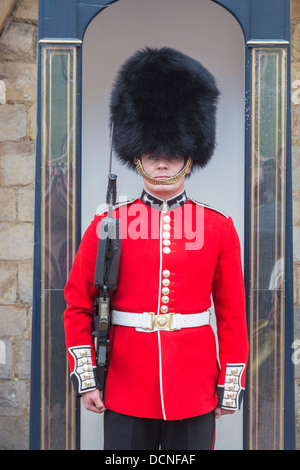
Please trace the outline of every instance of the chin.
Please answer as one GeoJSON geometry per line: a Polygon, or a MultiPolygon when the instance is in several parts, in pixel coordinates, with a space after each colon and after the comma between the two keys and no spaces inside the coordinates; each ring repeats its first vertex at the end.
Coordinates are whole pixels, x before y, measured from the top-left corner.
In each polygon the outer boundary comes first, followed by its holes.
{"type": "Polygon", "coordinates": [[[170,197],[172,197],[178,194],[184,190],[184,185],[180,180],[176,183],[167,185],[160,184],[156,185],[154,185],[148,182],[145,185],[146,190],[147,190],[152,194],[162,199],[166,199],[170,197]]]}

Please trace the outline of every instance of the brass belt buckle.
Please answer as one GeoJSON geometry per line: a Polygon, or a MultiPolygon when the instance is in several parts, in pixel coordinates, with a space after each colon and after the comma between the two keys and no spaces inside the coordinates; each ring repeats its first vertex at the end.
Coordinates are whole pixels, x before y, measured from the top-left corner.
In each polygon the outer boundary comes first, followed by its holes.
{"type": "Polygon", "coordinates": [[[168,327],[170,331],[176,330],[174,329],[176,328],[172,328],[172,315],[174,315],[174,313],[171,313],[167,314],[153,315],[152,329],[154,329],[154,327],[157,327],[159,329],[164,329],[168,327]]]}

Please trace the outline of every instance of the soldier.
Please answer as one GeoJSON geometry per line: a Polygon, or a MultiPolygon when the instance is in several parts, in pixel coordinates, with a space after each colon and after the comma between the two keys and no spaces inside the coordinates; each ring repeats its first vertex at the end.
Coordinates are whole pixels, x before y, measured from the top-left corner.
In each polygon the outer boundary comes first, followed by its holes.
{"type": "Polygon", "coordinates": [[[100,221],[107,216],[107,211],[97,214],[83,237],[66,286],[65,332],[72,380],[87,409],[100,413],[104,411],[104,449],[157,449],[182,450],[213,449],[216,418],[239,409],[244,390],[248,348],[245,308],[245,296],[239,240],[231,218],[214,208],[187,197],[184,187],[185,180],[195,169],[204,167],[212,156],[215,146],[216,105],[219,93],[213,76],[200,63],[176,50],[168,48],[157,49],[147,48],[137,52],[122,65],[112,90],[110,110],[114,127],[113,142],[115,154],[121,161],[141,174],[145,187],[140,198],[115,206],[113,215],[120,220],[122,245],[117,289],[111,296],[112,322],[110,333],[109,363],[104,400],[100,400],[95,365],[95,351],[92,335],[92,321],[94,301],[97,295],[94,280],[100,221]],[[214,303],[218,338],[218,358],[214,333],[210,324],[211,295],[214,303]]]}

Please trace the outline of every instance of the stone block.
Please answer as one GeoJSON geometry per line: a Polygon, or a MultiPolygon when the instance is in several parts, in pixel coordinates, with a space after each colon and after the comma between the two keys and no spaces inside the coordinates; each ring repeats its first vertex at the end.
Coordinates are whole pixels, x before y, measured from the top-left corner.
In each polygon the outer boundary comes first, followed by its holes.
{"type": "Polygon", "coordinates": [[[295,106],[295,112],[293,113],[295,117],[294,116],[293,123],[294,130],[293,135],[293,142],[296,143],[300,143],[300,105],[296,105],[298,106],[295,106]]]}
{"type": "Polygon", "coordinates": [[[19,19],[32,20],[37,21],[38,19],[38,0],[22,0],[22,1],[18,3],[14,11],[13,12],[13,16],[19,19]]]}
{"type": "Polygon", "coordinates": [[[35,144],[31,142],[7,142],[0,144],[0,186],[20,186],[33,184],[35,177],[35,144]]]}
{"type": "Polygon", "coordinates": [[[295,191],[300,190],[300,146],[293,146],[292,151],[292,182],[293,190],[295,191]]]}
{"type": "Polygon", "coordinates": [[[292,29],[291,38],[291,46],[292,44],[291,50],[292,58],[294,62],[299,62],[300,60],[300,22],[298,23],[296,23],[292,29]]]}
{"type": "Polygon", "coordinates": [[[14,189],[10,188],[1,188],[0,186],[0,206],[2,209],[0,213],[0,221],[7,222],[14,221],[16,218],[16,197],[14,189]]]}
{"type": "Polygon", "coordinates": [[[0,433],[1,437],[0,442],[0,450],[28,450],[29,432],[29,419],[25,416],[17,417],[0,417],[0,433]]]}
{"type": "Polygon", "coordinates": [[[293,353],[293,357],[292,355],[294,365],[295,367],[294,371],[296,379],[300,379],[300,307],[296,306],[294,306],[294,332],[293,353]]]}
{"type": "Polygon", "coordinates": [[[5,82],[6,94],[6,103],[16,102],[36,102],[37,70],[36,64],[9,62],[0,63],[0,79],[5,82]]]}
{"type": "Polygon", "coordinates": [[[24,334],[26,330],[27,324],[26,308],[22,306],[13,305],[5,305],[7,306],[0,305],[0,338],[9,337],[19,336],[24,334]]]}
{"type": "Polygon", "coordinates": [[[11,61],[34,62],[36,61],[36,44],[37,26],[27,23],[14,22],[10,20],[8,20],[0,38],[0,62],[11,61]]]}
{"type": "MultiPolygon", "coordinates": [[[[31,363],[31,342],[28,340],[21,343],[18,355],[17,368],[17,372],[19,379],[29,379],[30,377],[31,363]]],[[[1,372],[1,367],[0,370],[1,372]]]]}
{"type": "Polygon", "coordinates": [[[300,63],[292,63],[291,66],[291,92],[292,112],[293,110],[292,117],[292,126],[293,136],[295,135],[297,122],[296,121],[296,106],[300,106],[300,63]]]}
{"type": "Polygon", "coordinates": [[[298,226],[294,226],[293,229],[293,255],[294,261],[299,262],[300,262],[300,227],[298,226]]]}
{"type": "Polygon", "coordinates": [[[4,340],[0,340],[0,364],[4,365],[5,363],[6,365],[6,346],[4,340]]]}
{"type": "Polygon", "coordinates": [[[17,201],[18,199],[18,220],[24,222],[34,222],[34,188],[32,187],[24,187],[19,190],[18,196],[17,201]]]}
{"type": "Polygon", "coordinates": [[[300,22],[300,5],[299,0],[291,0],[290,5],[291,11],[290,9],[291,21],[294,22],[300,22]]]}
{"type": "Polygon", "coordinates": [[[298,262],[294,263],[294,268],[293,272],[294,276],[294,304],[300,307],[300,263],[296,263],[298,262]]]}
{"type": "Polygon", "coordinates": [[[11,141],[17,141],[21,139],[26,137],[27,119],[26,110],[26,106],[22,104],[15,104],[13,105],[7,104],[0,106],[0,120],[1,124],[0,129],[0,142],[11,141]]]}
{"type": "Polygon", "coordinates": [[[6,86],[4,81],[2,80],[0,80],[0,105],[5,104],[6,104],[6,86]]]}
{"type": "Polygon", "coordinates": [[[3,381],[0,388],[0,416],[22,416],[26,410],[27,406],[26,399],[24,399],[26,396],[26,381],[3,381]]]}
{"type": "Polygon", "coordinates": [[[10,262],[5,262],[1,261],[0,264],[0,304],[12,304],[16,302],[17,298],[17,267],[10,262]]]}
{"type": "Polygon", "coordinates": [[[300,64],[299,62],[295,62],[291,64],[291,80],[292,84],[295,80],[299,80],[300,78],[300,64]]]}
{"type": "Polygon", "coordinates": [[[293,225],[300,225],[300,191],[293,191],[293,225]]]}
{"type": "Polygon", "coordinates": [[[0,375],[0,379],[10,379],[13,375],[13,349],[11,341],[4,339],[6,340],[0,340],[1,346],[0,375]],[[4,349],[4,353],[3,355],[3,351],[4,349]]]}
{"type": "Polygon", "coordinates": [[[37,107],[35,102],[30,108],[29,115],[29,139],[35,141],[36,139],[36,130],[37,112],[37,107]]]}
{"type": "Polygon", "coordinates": [[[6,223],[0,223],[0,234],[1,238],[0,251],[0,259],[5,260],[19,260],[32,259],[33,255],[33,223],[17,223],[12,224],[6,223]]]}
{"type": "Polygon", "coordinates": [[[27,303],[31,303],[32,299],[33,281],[33,264],[31,259],[30,261],[26,262],[19,263],[18,266],[19,293],[19,297],[21,302],[27,303]]]}
{"type": "Polygon", "coordinates": [[[1,0],[0,19],[0,34],[8,18],[12,11],[15,6],[17,0],[1,0]]]}

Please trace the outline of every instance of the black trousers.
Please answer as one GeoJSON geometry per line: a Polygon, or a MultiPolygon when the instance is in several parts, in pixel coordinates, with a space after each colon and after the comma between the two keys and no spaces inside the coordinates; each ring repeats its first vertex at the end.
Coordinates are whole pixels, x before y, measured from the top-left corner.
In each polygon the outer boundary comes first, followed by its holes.
{"type": "Polygon", "coordinates": [[[139,418],[125,415],[114,412],[110,410],[106,410],[104,414],[104,450],[212,450],[214,445],[215,429],[215,420],[213,411],[204,415],[180,420],[169,421],[157,419],[139,418]]]}

